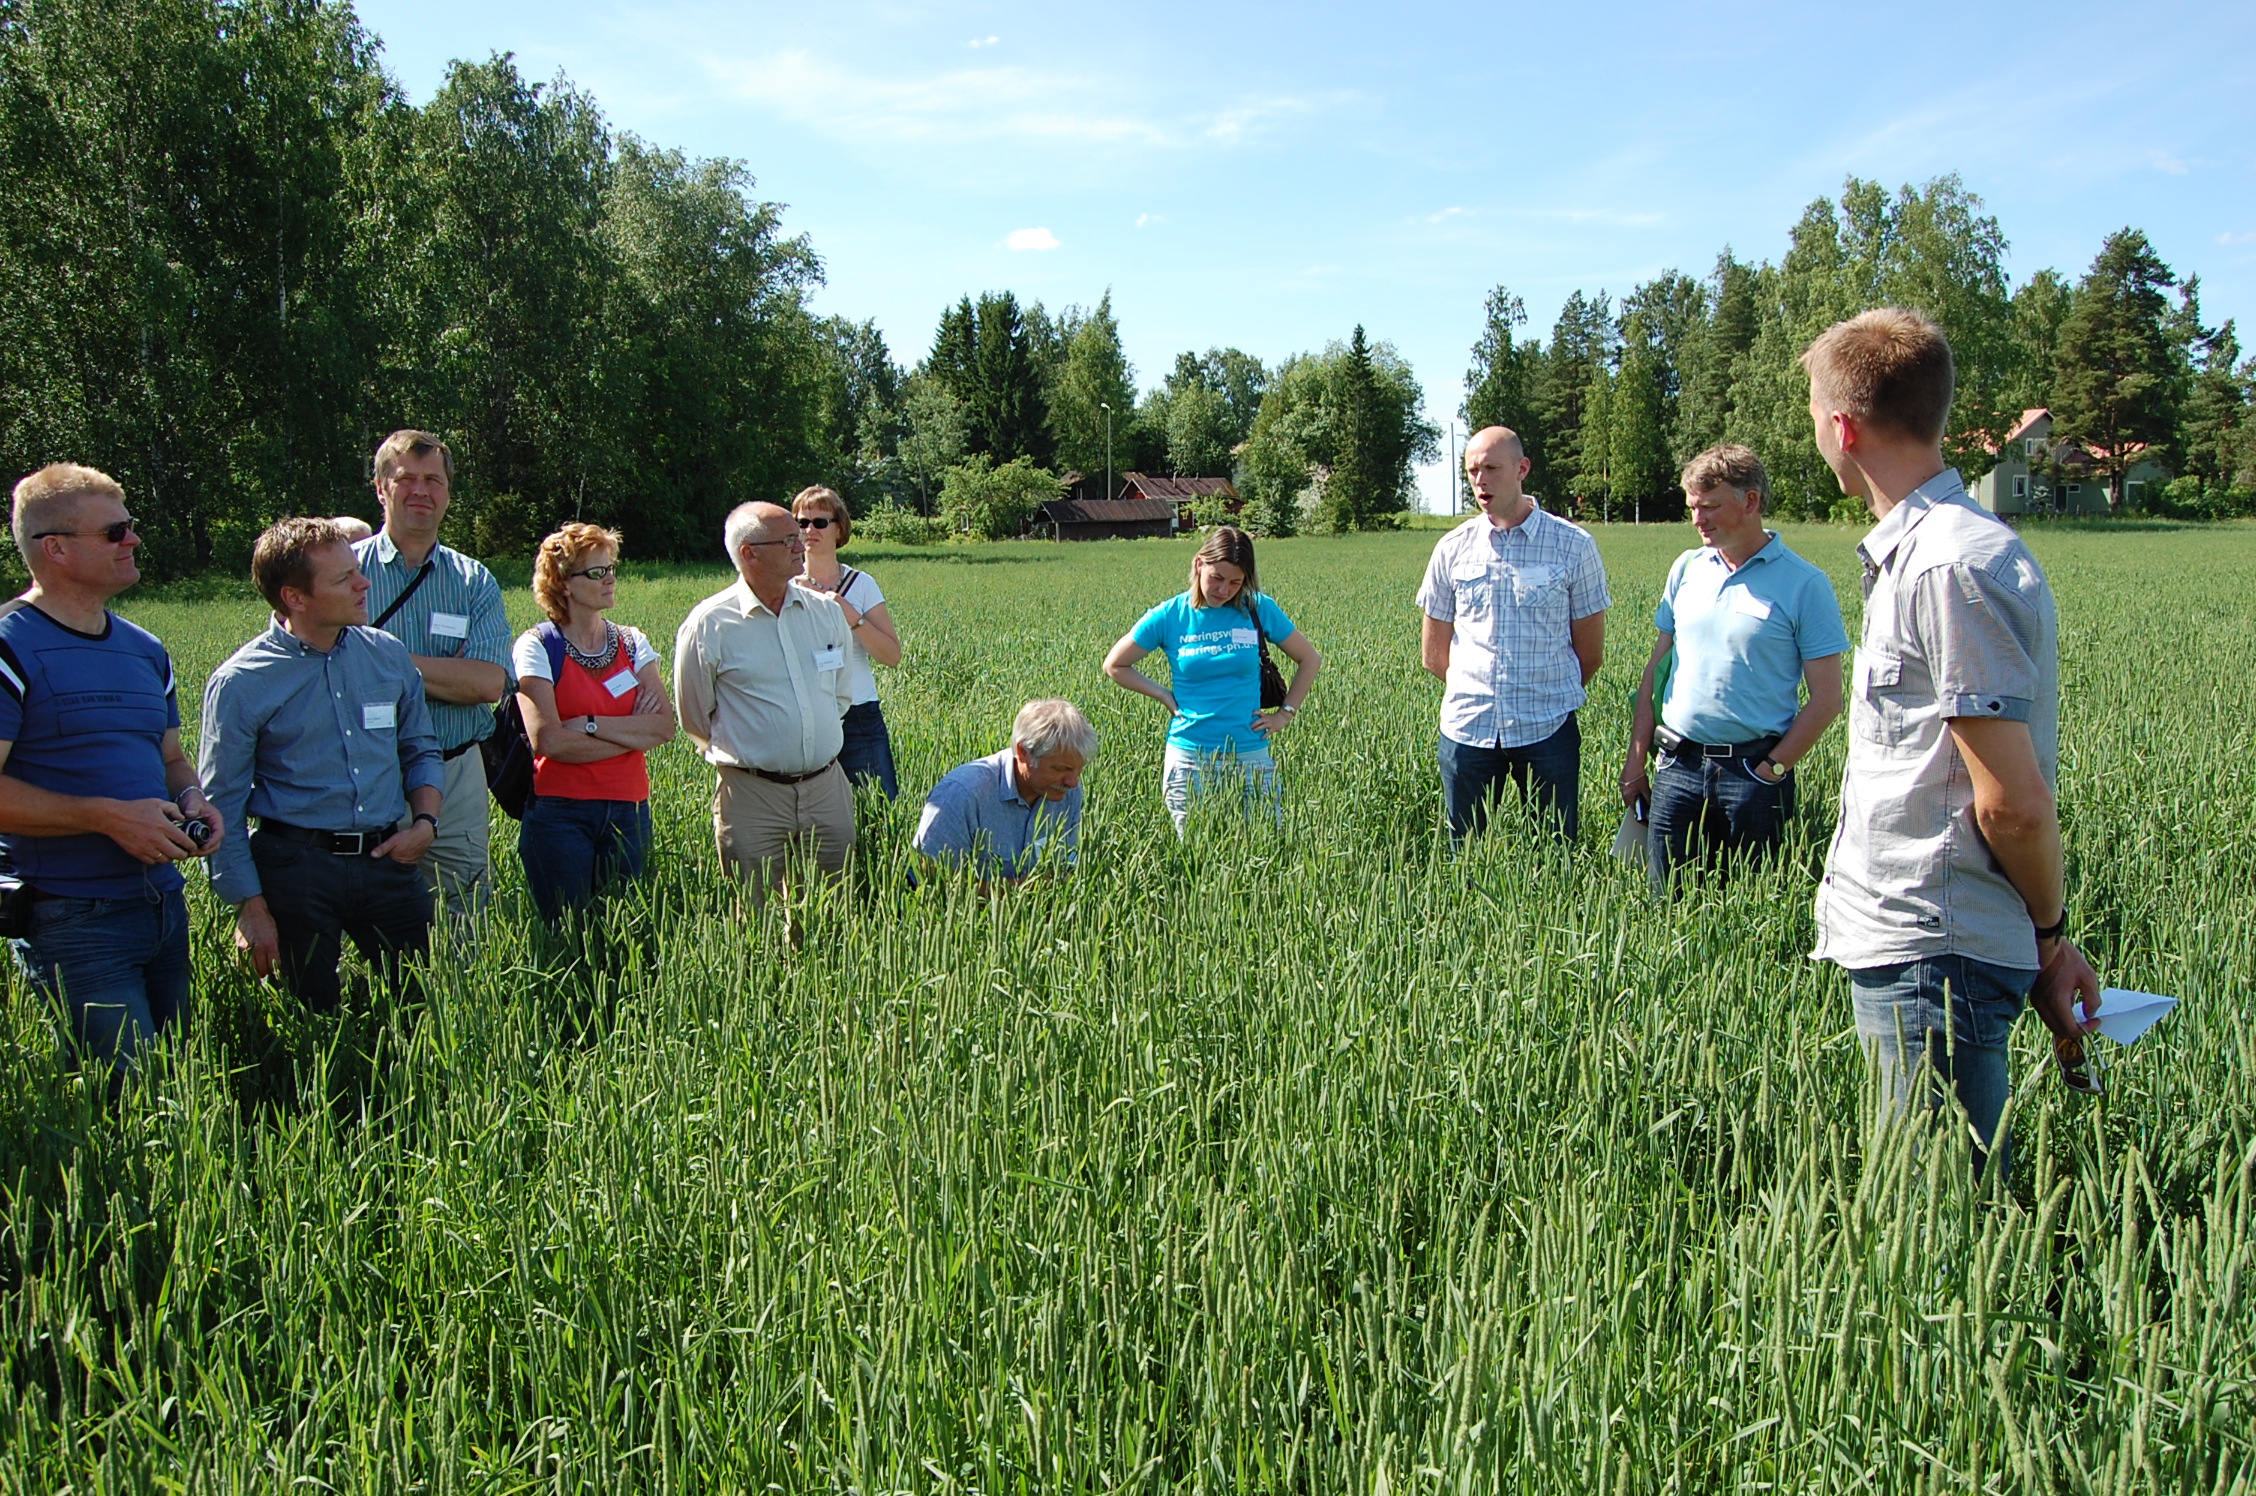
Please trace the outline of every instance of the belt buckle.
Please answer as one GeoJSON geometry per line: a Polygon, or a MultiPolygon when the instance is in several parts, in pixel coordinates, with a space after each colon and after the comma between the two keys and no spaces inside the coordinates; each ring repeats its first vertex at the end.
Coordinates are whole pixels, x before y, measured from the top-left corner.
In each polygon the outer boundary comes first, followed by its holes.
{"type": "Polygon", "coordinates": [[[1706,759],[1715,760],[1726,760],[1734,757],[1734,744],[1703,744],[1701,746],[1701,756],[1706,759]]]}
{"type": "Polygon", "coordinates": [[[329,850],[332,855],[343,856],[357,856],[364,852],[367,832],[353,831],[344,833],[331,833],[329,850]]]}

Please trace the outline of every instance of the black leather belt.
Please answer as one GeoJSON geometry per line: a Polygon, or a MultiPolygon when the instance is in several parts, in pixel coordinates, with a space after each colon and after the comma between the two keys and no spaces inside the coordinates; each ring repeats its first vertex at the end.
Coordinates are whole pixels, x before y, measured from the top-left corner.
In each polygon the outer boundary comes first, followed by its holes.
{"type": "Polygon", "coordinates": [[[755,766],[743,766],[740,771],[749,773],[765,781],[785,786],[795,786],[820,777],[830,771],[838,762],[835,758],[816,769],[802,774],[784,774],[766,770],[755,766]]]}
{"type": "Polygon", "coordinates": [[[1773,735],[1735,744],[1714,744],[1698,742],[1684,738],[1665,728],[1656,728],[1656,741],[1663,752],[1679,759],[1732,760],[1764,757],[1780,740],[1780,735],[1773,735]]]}
{"type": "Polygon", "coordinates": [[[259,834],[308,845],[333,855],[344,856],[365,855],[397,832],[393,827],[337,832],[305,828],[261,817],[257,829],[259,834]]]}

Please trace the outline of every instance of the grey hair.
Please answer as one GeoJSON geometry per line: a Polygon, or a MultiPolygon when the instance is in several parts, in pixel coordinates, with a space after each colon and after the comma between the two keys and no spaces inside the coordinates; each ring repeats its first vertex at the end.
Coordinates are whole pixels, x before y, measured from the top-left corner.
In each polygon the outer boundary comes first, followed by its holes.
{"type": "Polygon", "coordinates": [[[1012,732],[1012,744],[1023,750],[1029,759],[1039,762],[1062,750],[1074,752],[1087,762],[1095,758],[1099,748],[1098,735],[1081,711],[1069,701],[1062,699],[1043,699],[1027,703],[1016,716],[1012,732]]]}
{"type": "Polygon", "coordinates": [[[729,512],[724,525],[724,544],[732,569],[740,567],[742,548],[752,540],[755,531],[760,528],[762,521],[756,511],[758,501],[746,501],[729,512]]]}

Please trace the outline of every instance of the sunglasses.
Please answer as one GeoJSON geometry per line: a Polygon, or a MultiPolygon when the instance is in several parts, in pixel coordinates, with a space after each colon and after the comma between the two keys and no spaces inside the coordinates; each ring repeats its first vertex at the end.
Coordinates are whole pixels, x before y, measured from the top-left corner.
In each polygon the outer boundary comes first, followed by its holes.
{"type": "Polygon", "coordinates": [[[2087,1054],[2084,1036],[2075,1032],[2054,1037],[2055,1057],[2066,1085],[2072,1091],[2087,1095],[2100,1096],[2106,1094],[2095,1060],[2087,1054]]]}
{"type": "Polygon", "coordinates": [[[56,531],[40,532],[30,537],[35,540],[48,537],[101,538],[111,544],[121,544],[129,533],[136,533],[136,519],[129,517],[94,531],[56,531]]]}
{"type": "Polygon", "coordinates": [[[801,529],[827,530],[835,521],[829,516],[808,516],[797,518],[797,523],[801,529]]]}
{"type": "Polygon", "coordinates": [[[618,570],[616,564],[603,564],[569,574],[574,577],[582,577],[600,582],[613,578],[618,570]]]}

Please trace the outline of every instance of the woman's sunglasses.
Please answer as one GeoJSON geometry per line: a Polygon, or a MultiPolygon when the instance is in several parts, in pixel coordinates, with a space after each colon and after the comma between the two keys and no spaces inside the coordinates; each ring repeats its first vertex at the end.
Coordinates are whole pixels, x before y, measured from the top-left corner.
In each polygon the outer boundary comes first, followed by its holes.
{"type": "Polygon", "coordinates": [[[582,577],[600,582],[611,579],[616,573],[618,567],[614,564],[605,564],[587,568],[570,574],[575,577],[582,577]]]}
{"type": "Polygon", "coordinates": [[[829,516],[804,516],[797,518],[797,523],[801,529],[827,530],[833,523],[833,518],[829,516]]]}

